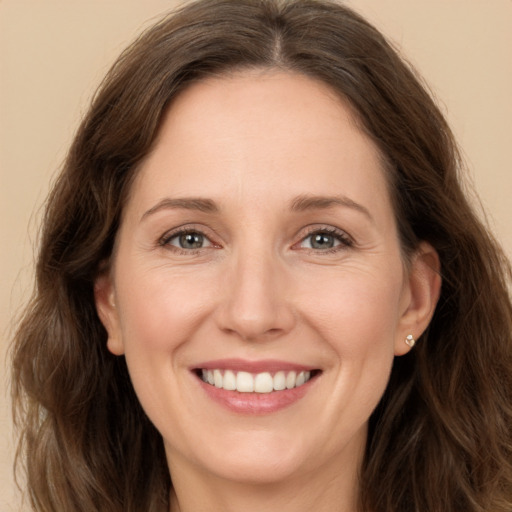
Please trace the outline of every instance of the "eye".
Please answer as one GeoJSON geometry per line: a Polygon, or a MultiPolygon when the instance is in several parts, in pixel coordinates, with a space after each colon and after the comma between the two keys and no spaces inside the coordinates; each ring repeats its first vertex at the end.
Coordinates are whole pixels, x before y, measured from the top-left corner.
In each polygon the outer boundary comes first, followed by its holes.
{"type": "Polygon", "coordinates": [[[161,241],[161,245],[166,246],[172,246],[182,250],[196,250],[212,246],[211,241],[203,234],[197,231],[184,231],[165,236],[161,241]]]}
{"type": "Polygon", "coordinates": [[[342,232],[334,229],[323,229],[321,230],[316,230],[304,238],[300,243],[300,247],[302,248],[320,251],[336,250],[337,248],[348,247],[352,245],[352,242],[348,236],[342,232]]]}

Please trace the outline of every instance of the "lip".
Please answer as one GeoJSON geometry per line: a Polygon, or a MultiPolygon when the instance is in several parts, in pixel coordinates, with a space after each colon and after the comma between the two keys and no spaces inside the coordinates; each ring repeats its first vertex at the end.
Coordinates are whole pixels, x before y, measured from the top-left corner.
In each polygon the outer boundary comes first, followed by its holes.
{"type": "Polygon", "coordinates": [[[231,412],[247,415],[260,415],[274,413],[293,405],[303,398],[315,384],[320,373],[318,368],[284,361],[270,360],[251,361],[239,359],[221,359],[223,360],[207,361],[190,368],[196,380],[208,398],[231,412]],[[218,388],[203,381],[196,372],[200,369],[212,370],[216,369],[237,371],[244,371],[255,374],[264,372],[275,373],[280,370],[287,371],[315,371],[315,375],[307,382],[299,387],[266,393],[245,393],[218,388]]]}
{"type": "Polygon", "coordinates": [[[265,360],[253,361],[235,358],[228,359],[224,359],[202,362],[191,368],[192,371],[200,369],[212,370],[216,369],[237,371],[243,371],[256,374],[264,372],[275,373],[281,370],[286,371],[311,371],[319,369],[312,366],[307,366],[286,361],[274,360],[265,360]]]}

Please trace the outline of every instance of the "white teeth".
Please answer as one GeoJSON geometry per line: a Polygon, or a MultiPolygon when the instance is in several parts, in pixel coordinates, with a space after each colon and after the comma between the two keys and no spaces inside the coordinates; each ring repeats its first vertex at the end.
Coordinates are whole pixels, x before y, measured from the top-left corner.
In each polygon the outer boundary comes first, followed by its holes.
{"type": "Polygon", "coordinates": [[[244,371],[236,372],[229,370],[224,371],[219,369],[207,370],[202,369],[201,373],[203,381],[216,387],[228,390],[234,390],[244,393],[270,393],[273,391],[281,391],[287,389],[291,389],[304,385],[311,377],[310,371],[302,371],[298,373],[294,371],[287,372],[283,371],[278,371],[273,376],[268,372],[253,374],[244,371]]]}
{"type": "Polygon", "coordinates": [[[286,385],[287,389],[293,389],[291,388],[295,387],[296,381],[296,372],[292,371],[293,372],[289,372],[286,378],[286,385]]]}
{"type": "Polygon", "coordinates": [[[223,386],[223,377],[221,372],[217,369],[215,369],[213,373],[214,375],[214,383],[215,387],[222,388],[223,386]]]}
{"type": "Polygon", "coordinates": [[[236,377],[235,373],[229,370],[228,370],[224,373],[223,382],[223,388],[226,390],[236,390],[236,377]]]}
{"type": "Polygon", "coordinates": [[[236,379],[236,390],[240,392],[254,392],[254,378],[250,373],[246,372],[238,372],[236,379]]]}
{"type": "Polygon", "coordinates": [[[284,371],[278,371],[274,376],[274,380],[273,378],[274,383],[273,388],[277,391],[284,390],[286,387],[286,376],[284,371]]]}
{"type": "Polygon", "coordinates": [[[265,372],[265,373],[258,373],[254,379],[254,391],[258,393],[269,393],[273,391],[273,379],[270,373],[265,372]]]}

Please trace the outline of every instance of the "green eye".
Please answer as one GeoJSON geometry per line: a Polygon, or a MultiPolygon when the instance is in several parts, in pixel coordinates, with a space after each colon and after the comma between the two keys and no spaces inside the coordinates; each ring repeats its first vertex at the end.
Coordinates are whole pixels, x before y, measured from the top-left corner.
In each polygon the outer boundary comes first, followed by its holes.
{"type": "Polygon", "coordinates": [[[201,233],[192,231],[190,232],[178,233],[168,238],[165,242],[166,245],[170,245],[184,250],[192,250],[199,249],[210,246],[211,243],[206,236],[201,233]]]}
{"type": "Polygon", "coordinates": [[[202,234],[196,233],[186,233],[188,234],[183,234],[178,237],[179,245],[181,248],[188,249],[195,249],[203,247],[204,238],[202,234]]]}
{"type": "Polygon", "coordinates": [[[301,248],[322,251],[326,251],[343,247],[348,247],[352,245],[351,240],[343,232],[320,230],[310,234],[303,239],[300,245],[301,248]]]}
{"type": "Polygon", "coordinates": [[[310,244],[311,248],[316,249],[329,249],[334,247],[340,243],[334,236],[329,234],[323,233],[317,233],[309,236],[310,244]]]}

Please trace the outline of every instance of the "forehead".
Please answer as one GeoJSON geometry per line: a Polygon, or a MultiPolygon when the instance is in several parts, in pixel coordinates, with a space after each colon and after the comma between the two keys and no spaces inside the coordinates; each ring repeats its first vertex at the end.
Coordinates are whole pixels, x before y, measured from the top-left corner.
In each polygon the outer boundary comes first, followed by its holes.
{"type": "Polygon", "coordinates": [[[350,193],[358,200],[374,201],[376,195],[388,199],[386,179],[380,154],[374,143],[358,128],[353,111],[331,88],[321,82],[299,74],[256,70],[207,79],[189,86],[174,100],[165,115],[153,149],[142,164],[132,190],[139,197],[137,202],[147,203],[166,191],[174,196],[195,196],[200,195],[246,199],[260,192],[269,202],[303,194],[350,193]]]}

